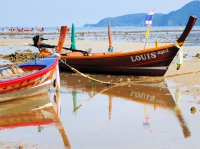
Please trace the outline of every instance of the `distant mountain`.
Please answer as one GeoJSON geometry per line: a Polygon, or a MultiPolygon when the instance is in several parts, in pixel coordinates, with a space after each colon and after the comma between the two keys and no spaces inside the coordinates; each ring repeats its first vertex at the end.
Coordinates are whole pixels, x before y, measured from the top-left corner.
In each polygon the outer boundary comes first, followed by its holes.
{"type": "MultiPolygon", "coordinates": [[[[167,14],[155,13],[153,19],[153,26],[185,26],[188,20],[189,16],[194,15],[192,16],[197,16],[197,21],[195,24],[196,26],[200,26],[200,2],[199,0],[195,0],[187,4],[181,8],[175,11],[173,11],[167,14]]],[[[111,17],[105,18],[101,20],[96,24],[85,24],[84,27],[106,27],[108,26],[108,22],[110,22],[111,26],[145,26],[145,19],[144,19],[147,13],[139,13],[135,14],[129,14],[112,18],[111,17]]]]}

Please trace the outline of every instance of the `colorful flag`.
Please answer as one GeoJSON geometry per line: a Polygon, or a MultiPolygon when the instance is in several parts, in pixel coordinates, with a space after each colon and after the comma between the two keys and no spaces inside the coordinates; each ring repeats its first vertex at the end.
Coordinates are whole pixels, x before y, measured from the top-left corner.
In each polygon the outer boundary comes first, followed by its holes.
{"type": "Polygon", "coordinates": [[[153,12],[148,13],[145,17],[145,23],[147,27],[151,27],[152,25],[153,15],[154,17],[154,11],[156,10],[151,11],[153,12]]]}
{"type": "Polygon", "coordinates": [[[76,50],[77,49],[76,44],[76,37],[75,33],[76,35],[75,31],[75,27],[74,23],[72,23],[71,36],[71,45],[70,49],[76,50]]]}
{"type": "Polygon", "coordinates": [[[176,64],[176,69],[179,70],[180,69],[182,64],[183,64],[183,53],[182,48],[180,48],[178,54],[178,56],[176,64]]]}
{"type": "Polygon", "coordinates": [[[146,33],[145,38],[147,39],[149,35],[150,31],[151,30],[147,30],[146,33]]]}

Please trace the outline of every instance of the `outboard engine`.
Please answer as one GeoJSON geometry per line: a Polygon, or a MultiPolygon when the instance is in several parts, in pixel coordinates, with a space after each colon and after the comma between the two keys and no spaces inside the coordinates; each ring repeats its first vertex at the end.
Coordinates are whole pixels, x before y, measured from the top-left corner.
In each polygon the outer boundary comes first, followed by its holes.
{"type": "MultiPolygon", "coordinates": [[[[46,39],[39,35],[37,35],[32,38],[33,40],[33,44],[34,42],[33,46],[38,47],[38,44],[37,44],[40,38],[41,41],[45,40],[49,40],[47,39],[46,39]]],[[[54,48],[57,46],[52,45],[48,45],[44,43],[41,43],[40,46],[42,48],[54,48]]]]}
{"type": "Polygon", "coordinates": [[[37,35],[32,38],[34,43],[34,47],[35,45],[37,48],[37,44],[40,37],[41,41],[46,40],[49,40],[47,39],[46,39],[39,35],[37,35]]]}

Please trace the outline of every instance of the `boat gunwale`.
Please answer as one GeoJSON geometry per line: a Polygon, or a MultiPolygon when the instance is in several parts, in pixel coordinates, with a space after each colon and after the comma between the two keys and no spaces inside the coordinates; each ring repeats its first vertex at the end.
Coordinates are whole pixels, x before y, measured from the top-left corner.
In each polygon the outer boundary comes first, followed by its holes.
{"type": "MultiPolygon", "coordinates": [[[[53,69],[56,65],[58,61],[58,57],[55,57],[56,60],[54,60],[53,65],[48,66],[40,70],[29,75],[26,75],[18,78],[14,78],[10,80],[5,80],[7,81],[0,82],[0,87],[12,84],[16,84],[20,82],[22,82],[31,78],[31,79],[40,77],[41,76],[47,73],[53,69]]],[[[21,65],[23,65],[22,63],[21,65]]]]}
{"type": "Polygon", "coordinates": [[[167,48],[172,48],[176,46],[173,44],[170,44],[166,45],[158,47],[151,48],[138,50],[134,51],[126,52],[120,52],[122,53],[116,52],[117,53],[113,52],[109,53],[102,52],[102,53],[99,52],[94,54],[101,54],[103,55],[95,55],[87,56],[81,55],[73,56],[61,55],[61,59],[86,59],[101,58],[119,57],[124,56],[139,54],[145,54],[143,53],[153,52],[166,49],[167,48]],[[105,53],[105,56],[104,54],[105,53]]]}

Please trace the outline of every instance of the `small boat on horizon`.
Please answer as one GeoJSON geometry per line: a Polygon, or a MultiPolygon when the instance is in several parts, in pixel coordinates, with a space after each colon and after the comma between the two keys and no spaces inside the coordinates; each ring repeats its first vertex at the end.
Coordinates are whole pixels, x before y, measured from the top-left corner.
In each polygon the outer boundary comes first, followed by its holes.
{"type": "Polygon", "coordinates": [[[30,28],[21,28],[15,27],[17,28],[12,27],[10,28],[6,27],[8,31],[13,32],[33,32],[34,28],[28,29],[30,28]]]}
{"type": "Polygon", "coordinates": [[[37,27],[36,25],[36,31],[39,32],[44,32],[44,28],[42,27],[37,27]]]}

